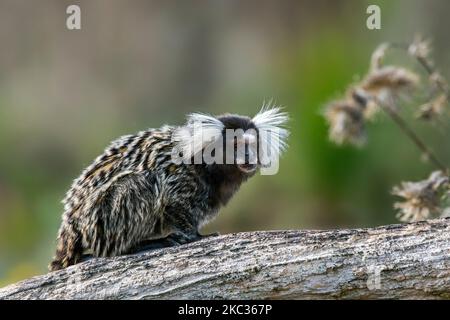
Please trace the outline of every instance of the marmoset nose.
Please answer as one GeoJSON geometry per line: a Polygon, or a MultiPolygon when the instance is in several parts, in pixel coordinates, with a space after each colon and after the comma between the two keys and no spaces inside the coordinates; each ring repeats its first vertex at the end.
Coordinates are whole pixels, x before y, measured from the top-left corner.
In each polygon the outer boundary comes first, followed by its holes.
{"type": "Polygon", "coordinates": [[[244,152],[245,159],[245,163],[249,163],[250,159],[250,152],[249,147],[247,144],[245,147],[245,154],[244,152]]]}

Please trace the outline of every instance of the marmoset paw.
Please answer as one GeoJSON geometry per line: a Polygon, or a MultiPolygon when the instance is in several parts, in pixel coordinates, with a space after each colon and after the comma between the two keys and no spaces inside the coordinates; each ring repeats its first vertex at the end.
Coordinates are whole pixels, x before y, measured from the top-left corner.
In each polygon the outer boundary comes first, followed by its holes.
{"type": "Polygon", "coordinates": [[[175,231],[167,236],[165,239],[170,243],[173,245],[179,245],[189,243],[194,241],[198,239],[197,238],[184,233],[179,231],[175,231]]]}
{"type": "Polygon", "coordinates": [[[220,234],[219,232],[214,232],[212,233],[203,235],[199,233],[197,233],[198,238],[201,239],[212,237],[216,237],[221,235],[220,234]]]}

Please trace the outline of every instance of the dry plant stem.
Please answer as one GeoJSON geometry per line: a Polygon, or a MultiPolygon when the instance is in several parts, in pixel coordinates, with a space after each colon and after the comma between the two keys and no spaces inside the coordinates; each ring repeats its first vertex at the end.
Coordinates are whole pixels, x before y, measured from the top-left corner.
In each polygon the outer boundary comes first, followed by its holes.
{"type": "Polygon", "coordinates": [[[413,130],[400,115],[396,112],[394,108],[387,106],[383,105],[380,101],[375,101],[391,118],[400,128],[414,143],[427,157],[434,165],[448,175],[448,169],[433,153],[422,140],[413,130]]]}
{"type": "MultiPolygon", "coordinates": [[[[428,60],[422,57],[417,57],[417,56],[413,58],[415,58],[428,74],[430,76],[431,76],[436,73],[436,71],[428,60]]],[[[449,103],[450,103],[450,92],[449,88],[444,85],[443,83],[439,82],[437,84],[439,88],[446,96],[449,103]]],[[[399,49],[408,52],[408,46],[409,45],[396,43],[392,43],[388,45],[392,48],[394,48],[399,49]]]]}
{"type": "MultiPolygon", "coordinates": [[[[422,140],[413,130],[401,116],[401,115],[397,113],[393,107],[386,106],[373,96],[373,98],[375,101],[391,118],[399,127],[414,143],[428,158],[434,165],[448,175],[449,171],[448,169],[434,154],[422,140]]],[[[434,74],[435,71],[431,64],[424,58],[420,57],[414,57],[419,63],[426,71],[430,76],[434,74]]],[[[388,45],[392,48],[408,51],[409,45],[398,43],[391,43],[388,45]]],[[[446,96],[450,103],[450,94],[449,90],[446,86],[439,82],[438,81],[438,86],[446,96]]]]}
{"type": "MultiPolygon", "coordinates": [[[[430,76],[434,74],[436,72],[433,68],[431,64],[425,59],[421,57],[417,57],[418,62],[419,62],[430,76]]],[[[437,82],[437,84],[442,91],[446,96],[448,101],[450,102],[450,93],[448,88],[441,82],[437,82]]]]}

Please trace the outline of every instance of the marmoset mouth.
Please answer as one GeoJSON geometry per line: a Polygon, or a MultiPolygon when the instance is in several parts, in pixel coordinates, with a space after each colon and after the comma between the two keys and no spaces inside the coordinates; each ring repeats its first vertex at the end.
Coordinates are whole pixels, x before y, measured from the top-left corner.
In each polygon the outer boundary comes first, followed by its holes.
{"type": "Polygon", "coordinates": [[[239,164],[237,165],[240,170],[246,173],[249,173],[255,171],[257,169],[257,165],[255,164],[239,164]]]}

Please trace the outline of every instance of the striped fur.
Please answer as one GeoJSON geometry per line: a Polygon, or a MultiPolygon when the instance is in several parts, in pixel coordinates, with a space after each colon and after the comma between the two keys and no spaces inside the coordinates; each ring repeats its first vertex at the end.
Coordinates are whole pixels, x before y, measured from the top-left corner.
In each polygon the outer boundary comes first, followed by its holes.
{"type": "Polygon", "coordinates": [[[73,183],[64,200],[64,213],[58,235],[56,254],[50,265],[50,270],[58,270],[77,263],[85,253],[98,257],[107,257],[130,253],[142,243],[150,239],[157,239],[177,235],[178,243],[193,241],[200,237],[198,229],[213,218],[221,206],[225,205],[243,182],[254,174],[240,171],[235,165],[213,165],[174,163],[171,156],[177,140],[176,136],[180,129],[188,129],[193,119],[207,121],[210,129],[215,132],[217,128],[226,127],[226,122],[246,126],[252,123],[250,117],[230,116],[216,118],[201,116],[197,114],[190,117],[186,125],[181,127],[165,126],[159,129],[151,129],[132,135],[126,135],[112,142],[105,150],[73,183]]]}

